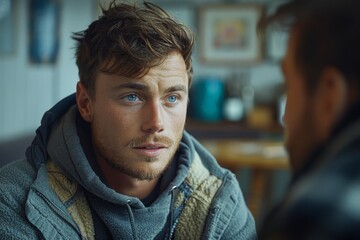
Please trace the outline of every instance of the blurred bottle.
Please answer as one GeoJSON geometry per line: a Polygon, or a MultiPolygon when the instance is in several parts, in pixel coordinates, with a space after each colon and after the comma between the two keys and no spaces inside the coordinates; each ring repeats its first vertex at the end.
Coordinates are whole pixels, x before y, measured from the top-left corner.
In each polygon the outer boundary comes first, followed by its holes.
{"type": "Polygon", "coordinates": [[[241,95],[243,100],[244,106],[245,115],[246,115],[253,110],[255,102],[255,91],[253,86],[251,85],[249,79],[245,80],[241,90],[241,95]]]}
{"type": "Polygon", "coordinates": [[[224,102],[223,113],[224,114],[224,118],[229,121],[241,121],[244,116],[244,104],[242,99],[241,98],[241,78],[240,80],[237,74],[233,74],[227,79],[226,84],[226,98],[224,102]]]}

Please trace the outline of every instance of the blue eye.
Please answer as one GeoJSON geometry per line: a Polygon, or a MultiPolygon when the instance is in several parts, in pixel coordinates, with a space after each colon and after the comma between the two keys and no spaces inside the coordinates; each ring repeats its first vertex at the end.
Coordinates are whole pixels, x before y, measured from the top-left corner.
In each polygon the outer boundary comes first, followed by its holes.
{"type": "Polygon", "coordinates": [[[177,97],[178,96],[172,95],[168,97],[168,101],[171,103],[176,103],[178,99],[177,97]]]}
{"type": "Polygon", "coordinates": [[[139,100],[139,99],[135,94],[132,94],[125,96],[125,99],[131,102],[133,102],[139,100]]]}

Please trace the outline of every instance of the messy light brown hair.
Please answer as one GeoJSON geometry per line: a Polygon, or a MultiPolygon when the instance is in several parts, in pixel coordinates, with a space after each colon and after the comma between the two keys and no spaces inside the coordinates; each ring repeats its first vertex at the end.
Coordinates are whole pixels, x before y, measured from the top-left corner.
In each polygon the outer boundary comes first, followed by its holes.
{"type": "Polygon", "coordinates": [[[73,34],[73,39],[77,41],[76,52],[76,63],[78,67],[80,80],[92,96],[94,97],[96,74],[100,72],[134,78],[139,78],[143,76],[153,67],[160,65],[167,56],[174,51],[180,53],[184,59],[188,75],[190,85],[193,71],[191,57],[194,40],[193,32],[183,24],[174,20],[169,14],[157,5],[147,2],[140,5],[135,4],[117,3],[113,0],[109,5],[108,9],[101,8],[103,14],[85,30],[73,34]]]}

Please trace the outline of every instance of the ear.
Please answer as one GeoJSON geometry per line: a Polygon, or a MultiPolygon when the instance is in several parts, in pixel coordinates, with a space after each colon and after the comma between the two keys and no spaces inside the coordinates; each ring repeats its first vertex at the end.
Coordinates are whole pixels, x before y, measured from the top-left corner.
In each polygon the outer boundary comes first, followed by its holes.
{"type": "Polygon", "coordinates": [[[318,120],[318,127],[323,130],[322,136],[329,133],[339,119],[344,113],[347,105],[347,97],[349,90],[344,76],[338,69],[331,67],[324,69],[321,74],[319,80],[316,91],[314,92],[315,108],[316,119],[318,120]]]}
{"type": "Polygon", "coordinates": [[[92,103],[92,99],[88,91],[83,84],[79,81],[77,84],[77,90],[76,95],[77,105],[80,113],[84,120],[88,122],[91,122],[93,117],[92,103]]]}

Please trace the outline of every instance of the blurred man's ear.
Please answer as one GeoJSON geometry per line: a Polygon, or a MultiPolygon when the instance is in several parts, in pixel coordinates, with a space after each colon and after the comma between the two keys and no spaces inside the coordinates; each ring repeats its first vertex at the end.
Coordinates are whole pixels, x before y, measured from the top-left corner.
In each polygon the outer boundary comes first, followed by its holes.
{"type": "Polygon", "coordinates": [[[330,132],[336,123],[341,117],[345,112],[347,105],[347,95],[349,90],[344,76],[337,68],[329,67],[324,69],[320,75],[318,84],[314,93],[315,107],[315,112],[319,130],[322,137],[327,137],[330,132]]]}
{"type": "Polygon", "coordinates": [[[77,104],[79,111],[81,115],[85,121],[90,122],[92,121],[93,114],[92,107],[92,100],[90,96],[88,91],[84,85],[79,81],[77,84],[77,91],[76,96],[77,104]]]}

